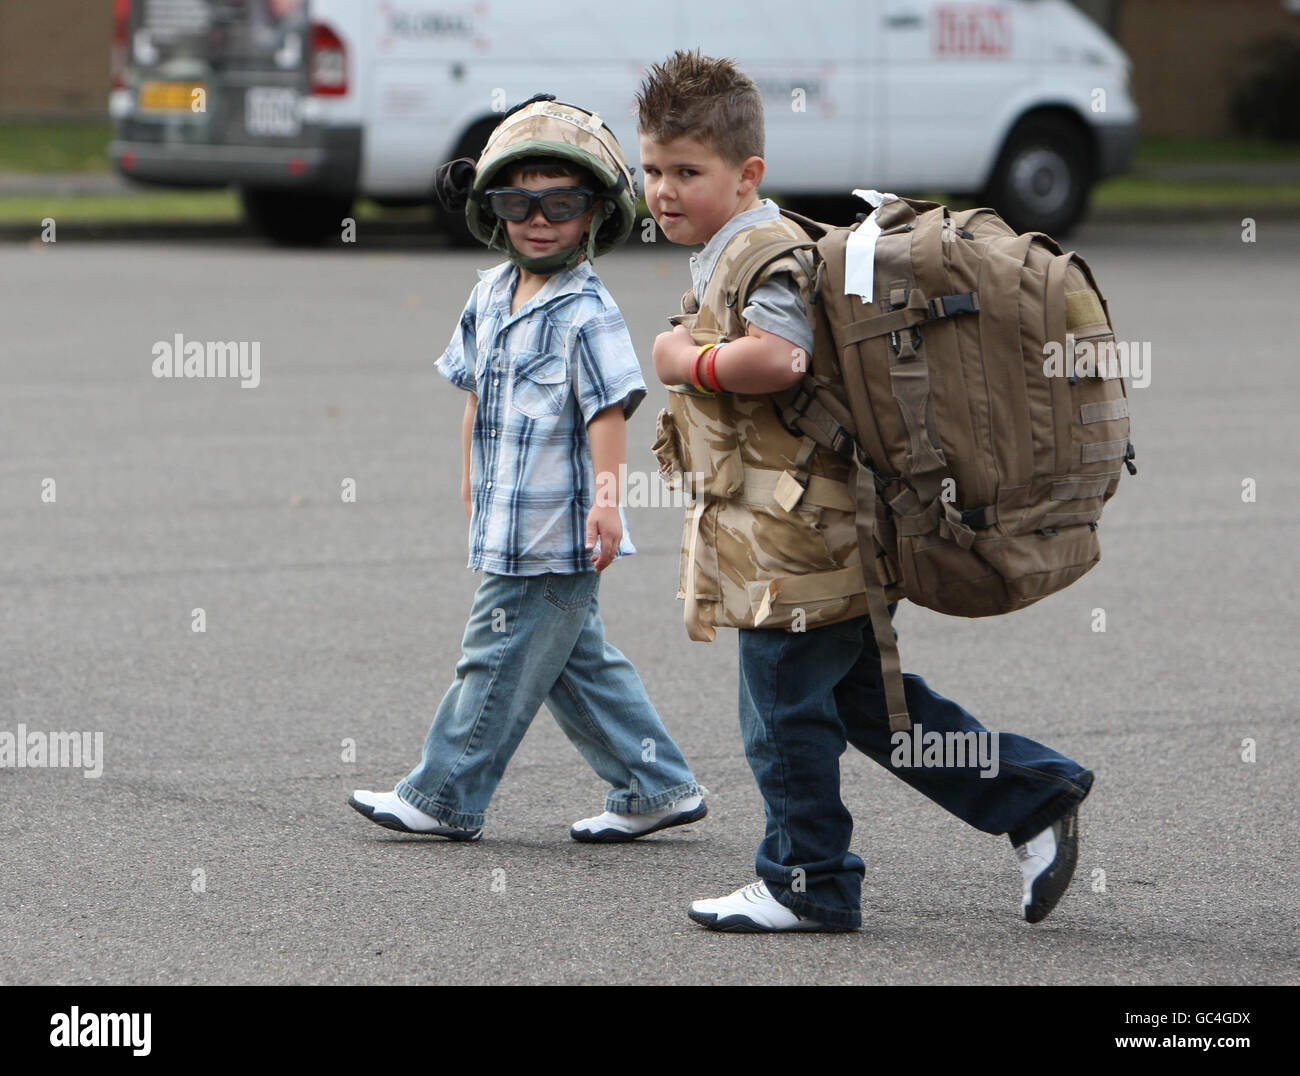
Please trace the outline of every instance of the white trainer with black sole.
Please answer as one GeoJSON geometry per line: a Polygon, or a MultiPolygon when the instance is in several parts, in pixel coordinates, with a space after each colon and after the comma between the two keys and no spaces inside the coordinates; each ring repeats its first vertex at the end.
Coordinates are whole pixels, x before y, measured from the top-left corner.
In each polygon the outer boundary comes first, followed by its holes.
{"type": "Polygon", "coordinates": [[[478,841],[483,829],[468,829],[450,825],[409,805],[394,792],[377,792],[366,790],[356,790],[348,798],[348,804],[371,821],[387,829],[413,834],[442,837],[454,841],[478,841]]]}
{"type": "Polygon", "coordinates": [[[587,843],[624,843],[667,828],[689,824],[704,818],[708,814],[702,795],[692,795],[676,801],[661,811],[632,815],[606,811],[600,815],[578,821],[571,827],[570,834],[575,841],[587,843]]]}
{"type": "Polygon", "coordinates": [[[849,932],[854,928],[831,926],[800,915],[781,904],[773,897],[762,880],[742,888],[723,898],[700,900],[691,903],[688,913],[692,920],[712,930],[743,933],[805,932],[849,932]]]}
{"type": "Polygon", "coordinates": [[[1013,848],[1020,863],[1024,882],[1022,901],[1023,916],[1028,923],[1039,923],[1054,909],[1071,882],[1077,862],[1078,829],[1077,806],[1025,843],[1013,848]]]}

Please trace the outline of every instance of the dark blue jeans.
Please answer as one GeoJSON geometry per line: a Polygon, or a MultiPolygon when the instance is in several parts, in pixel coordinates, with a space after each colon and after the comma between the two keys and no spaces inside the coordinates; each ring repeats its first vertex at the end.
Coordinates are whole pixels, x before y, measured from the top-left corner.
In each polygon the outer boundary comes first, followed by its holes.
{"type": "Polygon", "coordinates": [[[973,742],[970,732],[996,738],[997,762],[995,775],[952,753],[931,752],[925,759],[890,736],[878,651],[866,616],[804,631],[740,629],[740,723],[746,754],[765,803],[767,830],[756,856],[756,870],[777,900],[794,911],[830,925],[855,928],[861,925],[860,892],[865,863],[849,849],[853,820],[841,800],[839,759],[848,742],[969,825],[992,834],[1008,834],[1015,845],[1031,838],[1087,796],[1094,775],[1064,755],[1021,735],[989,732],[964,708],[932,691],[918,675],[904,675],[906,698],[918,744],[946,734],[951,742],[973,742]]]}

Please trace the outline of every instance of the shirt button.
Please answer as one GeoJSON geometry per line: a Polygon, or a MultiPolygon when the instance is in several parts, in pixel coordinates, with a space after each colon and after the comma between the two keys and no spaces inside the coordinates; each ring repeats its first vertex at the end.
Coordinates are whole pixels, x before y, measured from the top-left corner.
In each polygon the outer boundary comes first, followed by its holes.
{"type": "Polygon", "coordinates": [[[495,378],[493,380],[493,385],[495,386],[499,384],[499,379],[495,378]]]}
{"type": "Polygon", "coordinates": [[[486,488],[490,489],[491,488],[493,487],[493,482],[489,480],[486,484],[486,488]]]}
{"type": "Polygon", "coordinates": [[[494,428],[491,432],[491,436],[494,437],[496,436],[496,432],[494,428]]]}

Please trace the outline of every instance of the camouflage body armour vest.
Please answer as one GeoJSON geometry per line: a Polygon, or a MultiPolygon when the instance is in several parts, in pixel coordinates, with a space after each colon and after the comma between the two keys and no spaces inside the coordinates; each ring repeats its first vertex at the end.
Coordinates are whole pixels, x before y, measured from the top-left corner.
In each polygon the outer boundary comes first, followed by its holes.
{"type": "MultiPolygon", "coordinates": [[[[852,462],[784,428],[769,395],[702,394],[690,386],[671,386],[668,409],[660,412],[654,449],[662,473],[674,486],[679,482],[691,501],[684,524],[678,597],[685,600],[684,617],[689,636],[696,641],[713,641],[715,627],[804,629],[866,614],[867,604],[850,483],[854,479],[852,462]]],[[[734,267],[755,242],[807,238],[797,226],[782,218],[743,230],[724,249],[698,303],[690,291],[683,297],[683,314],[671,320],[687,327],[698,344],[743,338],[748,332],[735,291],[734,267]]],[[[757,278],[758,283],[777,272],[790,271],[805,301],[812,287],[806,264],[793,253],[770,263],[757,278]]],[[[792,362],[812,363],[812,357],[792,354],[792,362]]]]}

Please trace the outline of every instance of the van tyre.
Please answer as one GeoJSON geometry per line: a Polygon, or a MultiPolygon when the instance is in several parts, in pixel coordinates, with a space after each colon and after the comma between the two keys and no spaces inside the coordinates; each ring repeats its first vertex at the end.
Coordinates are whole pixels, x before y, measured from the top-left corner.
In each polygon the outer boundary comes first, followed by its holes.
{"type": "Polygon", "coordinates": [[[1086,216],[1090,185],[1093,179],[1093,156],[1088,136],[1067,120],[1031,117],[1024,120],[1013,130],[1007,141],[983,197],[1016,232],[1039,231],[1055,237],[1064,236],[1086,216]]]}
{"type": "Polygon", "coordinates": [[[841,224],[850,224],[861,214],[871,213],[871,206],[855,195],[815,195],[797,194],[786,196],[780,200],[782,207],[800,214],[814,221],[841,224]]]}
{"type": "Polygon", "coordinates": [[[240,187],[240,198],[248,224],[259,234],[284,245],[317,245],[329,238],[342,235],[343,219],[351,215],[353,196],[315,193],[289,189],[273,189],[240,187]]]}

